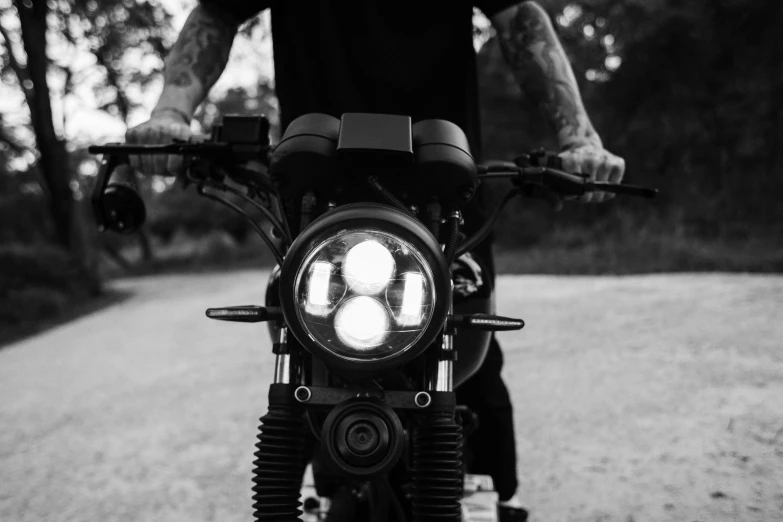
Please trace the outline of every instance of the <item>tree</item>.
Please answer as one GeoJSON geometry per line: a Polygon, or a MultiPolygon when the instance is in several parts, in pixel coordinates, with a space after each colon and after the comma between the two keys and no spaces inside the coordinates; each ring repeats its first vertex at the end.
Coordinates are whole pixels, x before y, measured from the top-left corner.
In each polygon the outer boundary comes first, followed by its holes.
{"type": "MultiPolygon", "coordinates": [[[[782,3],[763,0],[583,0],[577,1],[541,0],[547,6],[569,54],[589,112],[608,149],[625,156],[628,166],[627,181],[659,187],[662,195],[652,208],[619,199],[610,207],[569,209],[564,217],[573,216],[578,223],[592,223],[610,208],[636,206],[684,217],[686,224],[701,232],[719,233],[733,222],[773,226],[783,218],[783,206],[778,195],[783,188],[783,67],[782,3]]],[[[480,66],[495,79],[484,84],[485,137],[494,157],[505,157],[518,151],[522,143],[540,143],[545,133],[533,108],[516,101],[520,96],[491,39],[479,53],[480,66]]]]}
{"type": "Polygon", "coordinates": [[[26,57],[21,59],[14,48],[8,31],[1,29],[5,43],[6,57],[24,92],[36,139],[41,174],[48,190],[49,207],[52,215],[57,240],[66,250],[72,250],[74,243],[72,215],[73,198],[70,186],[71,170],[69,158],[63,141],[57,134],[54,128],[47,75],[49,67],[49,61],[46,54],[47,17],[49,13],[49,5],[45,2],[33,2],[29,0],[13,0],[19,19],[21,36],[26,57]]]}
{"type": "Polygon", "coordinates": [[[0,25],[4,44],[2,51],[4,78],[7,83],[10,78],[24,93],[35,144],[20,141],[10,132],[0,132],[0,141],[13,148],[33,150],[47,199],[55,241],[74,256],[86,259],[88,255],[85,205],[74,201],[83,197],[71,152],[75,144],[66,143],[66,117],[63,105],[74,96],[75,87],[89,80],[92,84],[92,95],[99,108],[125,121],[142,101],[128,94],[145,88],[157,78],[167,46],[172,38],[169,15],[159,4],[150,2],[105,1],[100,3],[93,0],[53,0],[45,1],[15,0],[10,4],[0,4],[0,16],[5,20],[18,21],[18,25],[0,25]],[[126,56],[135,52],[160,57],[148,71],[127,63],[126,56]],[[52,102],[58,102],[62,121],[56,120],[52,102]],[[94,65],[85,67],[84,55],[93,57],[94,65]]]}
{"type": "MultiPolygon", "coordinates": [[[[129,3],[125,1],[94,2],[81,0],[66,2],[61,0],[57,4],[53,26],[54,31],[63,36],[64,43],[75,51],[80,50],[93,56],[97,67],[103,74],[92,86],[92,94],[98,102],[98,108],[116,117],[127,125],[132,112],[141,107],[142,101],[138,95],[134,97],[131,93],[146,92],[159,77],[162,69],[162,57],[166,54],[172,38],[171,17],[160,5],[148,2],[129,3]],[[142,53],[153,60],[146,60],[149,69],[143,71],[134,66],[129,66],[125,57],[132,52],[142,53]]],[[[72,95],[74,86],[86,71],[77,69],[73,61],[65,61],[56,64],[66,78],[63,89],[64,96],[72,95]]],[[[152,259],[152,249],[146,231],[143,227],[136,235],[142,250],[142,257],[146,262],[152,259]]],[[[117,239],[103,236],[101,246],[116,260],[122,259],[113,244],[117,239]]]]}

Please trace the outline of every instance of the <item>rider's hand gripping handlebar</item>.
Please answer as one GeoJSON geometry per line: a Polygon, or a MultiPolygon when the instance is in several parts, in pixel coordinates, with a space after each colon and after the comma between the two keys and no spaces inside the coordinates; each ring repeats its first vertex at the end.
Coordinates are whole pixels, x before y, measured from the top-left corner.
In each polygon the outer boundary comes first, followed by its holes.
{"type": "Polygon", "coordinates": [[[271,187],[264,176],[246,166],[253,163],[267,164],[270,149],[268,121],[263,117],[225,116],[222,124],[213,127],[211,136],[207,139],[195,139],[158,145],[117,143],[88,147],[90,154],[102,154],[103,158],[91,199],[94,215],[99,228],[125,233],[135,232],[144,223],[145,213],[144,204],[137,191],[134,174],[129,165],[129,157],[136,155],[183,155],[187,176],[192,181],[221,183],[227,176],[257,192],[269,191],[271,187]]]}
{"type": "Polygon", "coordinates": [[[496,179],[510,179],[515,186],[494,208],[491,215],[475,233],[460,244],[455,253],[455,258],[474,248],[490,233],[505,204],[518,194],[549,199],[559,209],[564,198],[576,198],[589,192],[600,191],[646,198],[655,198],[659,191],[650,188],[606,182],[592,181],[589,176],[578,173],[570,173],[563,170],[561,158],[555,153],[541,150],[517,157],[513,162],[498,162],[477,166],[480,181],[496,179]]]}
{"type": "Polygon", "coordinates": [[[651,199],[657,196],[658,190],[645,187],[600,181],[591,181],[588,175],[577,173],[571,173],[564,171],[561,157],[553,152],[540,149],[531,153],[519,156],[512,162],[504,162],[478,166],[480,179],[485,180],[496,178],[510,178],[517,187],[534,186],[547,189],[557,196],[568,198],[581,196],[586,193],[596,191],[607,192],[651,199]]]}
{"type": "Polygon", "coordinates": [[[591,181],[588,175],[582,174],[574,174],[548,167],[521,167],[518,176],[515,180],[515,184],[521,186],[528,184],[543,186],[564,197],[577,197],[589,192],[600,191],[646,198],[651,199],[656,197],[658,193],[657,189],[600,181],[591,181]]]}

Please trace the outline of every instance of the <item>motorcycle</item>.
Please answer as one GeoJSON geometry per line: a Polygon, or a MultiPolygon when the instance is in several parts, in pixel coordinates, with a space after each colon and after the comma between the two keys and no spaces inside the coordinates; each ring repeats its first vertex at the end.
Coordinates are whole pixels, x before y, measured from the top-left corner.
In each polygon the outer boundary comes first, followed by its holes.
{"type": "Polygon", "coordinates": [[[412,121],[406,116],[346,112],[340,119],[324,114],[306,114],[291,122],[277,145],[270,145],[268,120],[262,116],[226,116],[204,141],[178,141],[164,145],[111,144],[90,147],[89,152],[104,155],[91,200],[98,228],[123,233],[135,232],[145,220],[145,209],[129,165],[129,155],[174,154],[183,156],[185,178],[199,193],[245,216],[278,261],[268,283],[264,306],[251,305],[210,308],[205,313],[211,319],[249,323],[267,322],[273,338],[274,378],[269,390],[268,412],[261,418],[254,471],[254,517],[262,521],[324,520],[422,521],[497,521],[496,495],[489,477],[470,475],[470,447],[463,444],[481,419],[456,401],[455,389],[472,376],[483,363],[493,332],[522,329],[524,320],[494,314],[493,293],[483,261],[470,253],[491,231],[504,205],[517,196],[560,199],[597,191],[652,198],[656,190],[591,180],[585,175],[564,172],[556,154],[541,150],[507,161],[478,165],[473,161],[464,132],[446,120],[412,121]],[[463,212],[481,183],[510,179],[512,187],[481,225],[465,236],[463,212]],[[261,214],[270,227],[266,229],[224,193],[231,194],[261,214]]]}

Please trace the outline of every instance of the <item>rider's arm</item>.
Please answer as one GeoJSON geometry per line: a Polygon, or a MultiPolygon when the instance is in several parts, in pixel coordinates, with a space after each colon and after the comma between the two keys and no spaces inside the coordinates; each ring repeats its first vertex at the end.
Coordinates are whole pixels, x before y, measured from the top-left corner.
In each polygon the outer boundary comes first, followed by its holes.
{"type": "MultiPolygon", "coordinates": [[[[490,18],[497,33],[503,54],[526,95],[540,108],[555,130],[561,151],[560,155],[565,169],[589,175],[592,179],[618,183],[622,180],[626,165],[622,158],[606,151],[585,110],[572,68],[546,11],[533,1],[525,1],[491,14],[490,18]]],[[[609,194],[595,193],[583,196],[583,201],[599,202],[613,197],[609,194]]],[[[490,6],[503,0],[484,0],[490,6]]]]}
{"type": "Polygon", "coordinates": [[[540,107],[556,131],[559,145],[564,149],[587,144],[601,146],[601,141],[585,110],[571,65],[558,39],[549,17],[544,9],[534,2],[527,1],[506,9],[492,17],[492,23],[496,30],[503,54],[525,94],[540,107]]]}
{"type": "Polygon", "coordinates": [[[205,98],[227,65],[230,50],[239,25],[235,19],[219,9],[212,8],[208,5],[199,5],[190,14],[175,44],[165,61],[164,76],[164,87],[159,101],[152,112],[153,116],[168,111],[177,112],[190,119],[198,106],[205,98]]]}
{"type": "MultiPolygon", "coordinates": [[[[152,113],[150,120],[128,130],[126,136],[127,142],[147,144],[168,143],[173,139],[187,139],[191,136],[190,123],[196,109],[205,98],[226,67],[233,41],[242,22],[265,8],[264,2],[249,0],[202,0],[189,16],[174,46],[165,61],[164,74],[164,87],[160,98],[152,113]]],[[[180,156],[143,155],[130,157],[131,166],[147,174],[177,174],[181,170],[182,160],[180,156]]]]}

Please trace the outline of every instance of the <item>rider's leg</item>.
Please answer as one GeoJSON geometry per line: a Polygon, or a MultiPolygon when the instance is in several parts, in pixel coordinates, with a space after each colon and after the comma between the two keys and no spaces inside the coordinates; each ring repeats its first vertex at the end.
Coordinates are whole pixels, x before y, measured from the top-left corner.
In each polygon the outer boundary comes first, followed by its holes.
{"type": "Polygon", "coordinates": [[[473,456],[471,473],[491,475],[499,498],[498,512],[500,522],[525,522],[528,518],[528,513],[515,493],[518,488],[513,413],[509,394],[501,375],[503,356],[499,345],[493,336],[487,356],[484,363],[477,373],[456,390],[458,402],[471,408],[479,417],[478,427],[468,441],[473,456]]]}
{"type": "Polygon", "coordinates": [[[508,391],[501,377],[501,371],[503,363],[503,356],[499,345],[493,336],[486,359],[477,373],[457,389],[458,402],[471,408],[478,416],[480,424],[469,440],[474,462],[472,473],[491,475],[500,500],[505,502],[515,495],[518,484],[517,477],[516,456],[513,415],[513,411],[508,391]]]}

